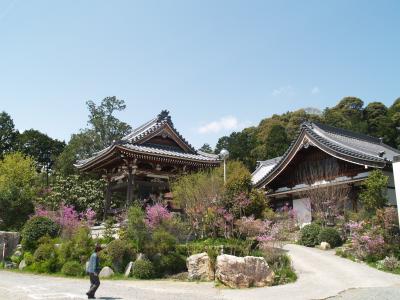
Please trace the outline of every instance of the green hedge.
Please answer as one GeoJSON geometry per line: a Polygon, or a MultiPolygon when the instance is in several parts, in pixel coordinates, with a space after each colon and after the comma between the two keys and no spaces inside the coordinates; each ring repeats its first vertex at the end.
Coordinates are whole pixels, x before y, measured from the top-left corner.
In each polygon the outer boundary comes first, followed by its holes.
{"type": "Polygon", "coordinates": [[[319,244],[319,239],[318,239],[320,231],[321,231],[321,226],[320,226],[315,223],[311,223],[301,228],[300,232],[300,236],[299,243],[304,246],[313,247],[319,244]]]}

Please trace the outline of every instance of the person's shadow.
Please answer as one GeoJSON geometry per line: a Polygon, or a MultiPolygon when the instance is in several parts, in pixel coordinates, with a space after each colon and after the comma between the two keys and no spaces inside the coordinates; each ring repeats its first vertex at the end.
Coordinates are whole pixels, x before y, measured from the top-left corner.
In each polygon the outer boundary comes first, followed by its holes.
{"type": "Polygon", "coordinates": [[[100,297],[96,299],[111,300],[115,300],[122,299],[124,298],[114,297],[110,297],[102,296],[104,297],[100,297]]]}

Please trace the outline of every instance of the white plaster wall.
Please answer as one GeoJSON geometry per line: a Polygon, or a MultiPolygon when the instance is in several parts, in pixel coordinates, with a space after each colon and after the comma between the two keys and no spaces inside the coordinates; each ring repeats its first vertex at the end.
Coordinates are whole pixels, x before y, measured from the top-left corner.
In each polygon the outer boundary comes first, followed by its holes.
{"type": "Polygon", "coordinates": [[[301,198],[303,199],[297,199],[293,200],[293,208],[296,214],[298,224],[300,225],[310,223],[312,219],[310,199],[306,198],[301,198]]]}
{"type": "Polygon", "coordinates": [[[394,162],[393,165],[393,170],[395,187],[397,207],[398,211],[399,219],[400,217],[400,161],[398,162],[394,162]]]}

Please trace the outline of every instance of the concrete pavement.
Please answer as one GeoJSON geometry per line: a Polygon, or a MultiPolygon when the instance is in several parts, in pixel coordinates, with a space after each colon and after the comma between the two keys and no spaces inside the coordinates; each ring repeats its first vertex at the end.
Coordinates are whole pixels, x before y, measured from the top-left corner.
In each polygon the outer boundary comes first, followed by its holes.
{"type": "MultiPolygon", "coordinates": [[[[136,280],[103,280],[96,296],[100,299],[138,299],[143,300],[162,299],[186,300],[215,299],[244,299],[248,300],[267,299],[294,300],[325,299],[329,298],[336,299],[399,299],[400,281],[400,276],[379,271],[368,266],[335,256],[333,251],[325,251],[294,245],[288,245],[284,247],[288,250],[299,278],[295,283],[281,286],[238,290],[223,288],[216,288],[213,283],[196,283],[161,280],[142,281],[136,280]]],[[[85,293],[89,286],[88,280],[36,275],[13,272],[0,271],[0,299],[35,299],[39,300],[48,299],[85,299],[85,293]]]]}

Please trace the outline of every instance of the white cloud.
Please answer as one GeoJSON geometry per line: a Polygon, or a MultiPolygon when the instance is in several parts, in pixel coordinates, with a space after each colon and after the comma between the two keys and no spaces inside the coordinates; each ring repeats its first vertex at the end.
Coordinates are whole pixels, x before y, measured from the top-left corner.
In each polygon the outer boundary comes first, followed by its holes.
{"type": "Polygon", "coordinates": [[[218,120],[207,123],[199,127],[197,131],[201,134],[213,133],[217,133],[222,131],[237,130],[242,129],[245,127],[250,125],[250,122],[240,122],[236,117],[232,116],[227,116],[223,117],[218,120]]]}
{"type": "Polygon", "coordinates": [[[272,95],[275,96],[279,96],[283,95],[290,96],[294,95],[294,93],[293,88],[289,85],[287,86],[281,87],[272,91],[272,95]]]}
{"type": "Polygon", "coordinates": [[[316,94],[320,93],[320,90],[318,86],[314,86],[311,90],[311,94],[315,95],[316,94]]]}

